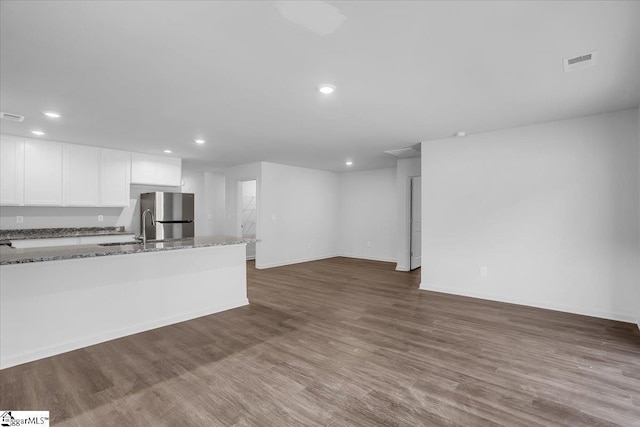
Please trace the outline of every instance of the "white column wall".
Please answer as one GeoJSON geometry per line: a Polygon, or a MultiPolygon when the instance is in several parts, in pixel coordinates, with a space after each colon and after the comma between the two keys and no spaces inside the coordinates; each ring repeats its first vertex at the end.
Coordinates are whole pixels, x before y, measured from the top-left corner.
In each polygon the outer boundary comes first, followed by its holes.
{"type": "Polygon", "coordinates": [[[411,225],[410,220],[411,214],[410,210],[411,190],[411,178],[421,175],[421,158],[412,158],[408,159],[398,159],[397,164],[396,195],[397,195],[397,243],[396,247],[397,261],[396,271],[410,271],[410,235],[411,225]]]}
{"type": "Polygon", "coordinates": [[[636,321],[638,313],[638,284],[640,280],[640,247],[638,155],[638,111],[634,109],[462,137],[422,143],[423,252],[422,288],[450,293],[510,302],[632,322],[636,321]],[[480,267],[487,267],[486,278],[479,274],[480,267]]]}
{"type": "Polygon", "coordinates": [[[341,173],[338,180],[340,197],[339,201],[338,242],[338,253],[342,256],[392,262],[396,262],[397,219],[396,168],[382,169],[341,173]]]}
{"type": "Polygon", "coordinates": [[[331,257],[337,255],[336,236],[338,228],[338,174],[330,172],[263,162],[261,166],[261,178],[258,182],[258,214],[257,237],[261,241],[257,244],[256,259],[256,268],[265,268],[331,257]]]}

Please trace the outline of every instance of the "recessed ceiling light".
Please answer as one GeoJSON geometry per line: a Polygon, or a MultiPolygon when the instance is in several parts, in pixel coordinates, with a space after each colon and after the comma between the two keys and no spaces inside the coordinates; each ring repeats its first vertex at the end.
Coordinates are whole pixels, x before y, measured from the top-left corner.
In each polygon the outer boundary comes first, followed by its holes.
{"type": "Polygon", "coordinates": [[[167,150],[169,149],[162,151],[167,154],[171,154],[172,152],[172,150],[167,150]]]}
{"type": "Polygon", "coordinates": [[[318,91],[322,93],[323,94],[327,94],[327,95],[332,93],[336,90],[336,86],[335,86],[331,84],[323,84],[318,87],[318,91]]]}
{"type": "Polygon", "coordinates": [[[466,136],[466,132],[462,131],[459,131],[454,134],[457,137],[462,137],[466,136]]]}
{"type": "Polygon", "coordinates": [[[46,134],[42,131],[36,130],[32,130],[31,133],[38,136],[43,136],[46,134]]]}
{"type": "Polygon", "coordinates": [[[46,111],[42,113],[49,118],[60,118],[61,116],[61,114],[54,112],[50,111],[46,111]]]}
{"type": "Polygon", "coordinates": [[[346,164],[348,166],[354,165],[353,164],[353,162],[351,161],[346,161],[345,165],[346,164]]]}
{"type": "Polygon", "coordinates": [[[194,139],[195,143],[200,144],[204,144],[206,141],[203,139],[195,139],[195,141],[194,139]]]}

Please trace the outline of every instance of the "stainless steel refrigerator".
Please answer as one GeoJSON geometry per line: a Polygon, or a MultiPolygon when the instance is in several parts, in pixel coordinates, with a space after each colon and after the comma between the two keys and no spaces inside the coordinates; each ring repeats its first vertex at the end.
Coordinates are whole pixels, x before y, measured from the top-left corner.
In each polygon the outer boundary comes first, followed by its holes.
{"type": "Polygon", "coordinates": [[[140,214],[144,213],[148,208],[153,215],[154,226],[147,214],[146,222],[141,216],[140,230],[142,231],[143,225],[143,220],[146,224],[146,235],[148,240],[159,240],[194,237],[194,194],[188,193],[153,192],[149,193],[142,193],[140,197],[140,214]]]}

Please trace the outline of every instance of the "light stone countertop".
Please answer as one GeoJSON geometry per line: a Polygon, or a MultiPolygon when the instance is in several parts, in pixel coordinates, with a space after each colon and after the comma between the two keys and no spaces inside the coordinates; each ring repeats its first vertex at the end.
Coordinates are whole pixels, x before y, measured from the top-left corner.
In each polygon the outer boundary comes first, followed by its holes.
{"type": "Polygon", "coordinates": [[[221,235],[168,240],[159,242],[148,242],[145,248],[141,243],[127,243],[120,245],[105,245],[92,244],[18,249],[7,246],[0,246],[0,265],[21,264],[27,263],[49,261],[117,255],[196,248],[205,247],[244,244],[258,241],[258,240],[221,235]]]}

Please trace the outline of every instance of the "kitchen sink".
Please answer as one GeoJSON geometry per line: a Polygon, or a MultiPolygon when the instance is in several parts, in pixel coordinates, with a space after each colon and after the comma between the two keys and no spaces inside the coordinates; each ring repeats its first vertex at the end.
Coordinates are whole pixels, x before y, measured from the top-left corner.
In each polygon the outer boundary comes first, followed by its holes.
{"type": "MultiPolygon", "coordinates": [[[[98,245],[100,246],[115,246],[134,245],[142,245],[142,242],[133,241],[130,241],[126,242],[120,242],[104,243],[98,245]]],[[[150,243],[152,242],[147,242],[150,243]]]]}
{"type": "MultiPolygon", "coordinates": [[[[113,246],[134,245],[143,245],[142,241],[128,241],[126,242],[118,242],[108,243],[98,244],[101,246],[113,246]]],[[[161,243],[171,241],[180,240],[182,239],[164,239],[160,240],[147,240],[147,244],[156,243],[161,243]]]]}

